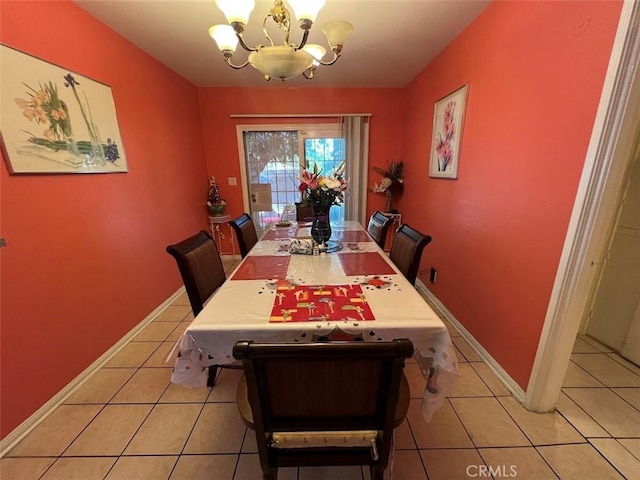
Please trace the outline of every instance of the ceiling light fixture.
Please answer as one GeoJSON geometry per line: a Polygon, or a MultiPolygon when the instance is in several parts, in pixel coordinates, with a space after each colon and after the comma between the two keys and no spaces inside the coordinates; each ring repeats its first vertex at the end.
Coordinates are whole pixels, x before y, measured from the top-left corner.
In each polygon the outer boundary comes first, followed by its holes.
{"type": "Polygon", "coordinates": [[[325,24],[323,30],[334,57],[328,62],[321,61],[327,50],[319,44],[307,44],[309,32],[318,13],[327,0],[288,0],[301,28],[304,32],[301,42],[297,45],[289,42],[291,19],[289,11],[284,5],[282,0],[275,0],[273,6],[263,19],[263,31],[270,45],[258,45],[252,48],[245,43],[242,35],[248,22],[249,16],[255,6],[255,0],[216,0],[216,5],[225,15],[230,25],[214,25],[209,30],[209,34],[216,42],[228,65],[235,69],[241,69],[249,64],[264,74],[265,79],[278,78],[283,81],[303,74],[308,79],[313,78],[315,71],[319,65],[332,65],[339,58],[346,38],[354,27],[347,21],[336,21],[325,24]],[[284,44],[275,46],[266,28],[269,17],[273,20],[279,28],[284,29],[284,44]],[[250,52],[248,59],[244,64],[234,65],[231,60],[238,43],[246,50],[250,52]]]}

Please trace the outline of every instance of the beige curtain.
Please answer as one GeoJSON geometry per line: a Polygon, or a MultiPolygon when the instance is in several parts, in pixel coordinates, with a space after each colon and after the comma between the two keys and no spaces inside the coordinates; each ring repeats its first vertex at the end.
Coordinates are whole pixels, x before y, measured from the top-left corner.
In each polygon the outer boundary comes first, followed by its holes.
{"type": "Polygon", "coordinates": [[[340,118],[342,133],[345,140],[345,155],[346,165],[345,176],[349,181],[349,188],[345,200],[345,220],[355,220],[365,227],[367,223],[366,212],[367,202],[368,178],[369,116],[346,116],[340,118]]]}

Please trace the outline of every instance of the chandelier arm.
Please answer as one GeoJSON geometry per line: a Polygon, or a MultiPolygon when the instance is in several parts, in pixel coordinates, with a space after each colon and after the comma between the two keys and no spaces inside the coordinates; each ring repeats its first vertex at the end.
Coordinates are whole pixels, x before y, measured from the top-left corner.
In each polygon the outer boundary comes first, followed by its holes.
{"type": "Polygon", "coordinates": [[[241,34],[236,32],[236,36],[238,39],[240,44],[243,49],[250,52],[254,52],[258,50],[258,48],[252,48],[247,45],[243,39],[242,35],[241,34]]]}
{"type": "Polygon", "coordinates": [[[299,50],[303,48],[306,44],[308,40],[309,34],[309,29],[305,29],[304,32],[301,42],[296,48],[296,50],[299,50]]]}
{"type": "Polygon", "coordinates": [[[240,65],[234,65],[231,61],[231,57],[229,56],[225,56],[225,61],[228,65],[234,69],[238,70],[243,68],[247,66],[249,63],[248,59],[245,63],[244,63],[240,65]]]}
{"type": "Polygon", "coordinates": [[[329,66],[334,64],[340,57],[340,53],[334,52],[333,51],[334,56],[332,60],[326,62],[321,60],[318,60],[318,63],[325,66],[329,66]]]}

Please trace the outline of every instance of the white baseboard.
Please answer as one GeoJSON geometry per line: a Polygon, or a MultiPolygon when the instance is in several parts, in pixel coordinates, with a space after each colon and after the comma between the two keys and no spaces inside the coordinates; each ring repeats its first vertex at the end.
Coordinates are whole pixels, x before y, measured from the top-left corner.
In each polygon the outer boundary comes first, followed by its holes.
{"type": "Polygon", "coordinates": [[[115,344],[39,409],[17,427],[4,438],[0,442],[0,458],[4,457],[10,450],[37,426],[72,394],[77,390],[104,364],[119,352],[128,342],[161,313],[181,294],[185,291],[184,286],[179,289],[153,311],[141,322],[130,331],[115,344]]]}
{"type": "Polygon", "coordinates": [[[416,288],[427,296],[432,303],[437,307],[447,320],[460,334],[475,351],[499,379],[512,393],[517,400],[522,403],[525,397],[525,392],[508,374],[498,363],[464,327],[444,305],[426,286],[419,278],[416,282],[416,288]]]}

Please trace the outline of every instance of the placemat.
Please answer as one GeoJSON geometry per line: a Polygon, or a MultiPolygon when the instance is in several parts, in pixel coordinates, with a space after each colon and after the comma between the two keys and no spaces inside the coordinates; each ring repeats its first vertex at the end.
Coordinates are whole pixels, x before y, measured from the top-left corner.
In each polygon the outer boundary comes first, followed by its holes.
{"type": "Polygon", "coordinates": [[[288,256],[281,256],[258,255],[246,257],[231,279],[234,280],[251,280],[272,279],[285,278],[287,273],[290,257],[288,256]]]}
{"type": "Polygon", "coordinates": [[[343,242],[369,242],[373,239],[365,232],[361,230],[342,230],[344,231],[335,232],[335,236],[343,242]]]}
{"type": "Polygon", "coordinates": [[[267,231],[261,240],[270,240],[289,239],[295,236],[298,227],[275,227],[277,228],[267,231]]]}
{"type": "Polygon", "coordinates": [[[384,260],[378,252],[364,252],[362,253],[346,253],[338,255],[344,272],[346,276],[361,275],[381,275],[396,274],[392,267],[384,260]]]}
{"type": "Polygon", "coordinates": [[[269,320],[270,323],[294,322],[358,321],[367,321],[375,319],[360,285],[293,285],[282,282],[278,285],[276,295],[269,320]]]}

